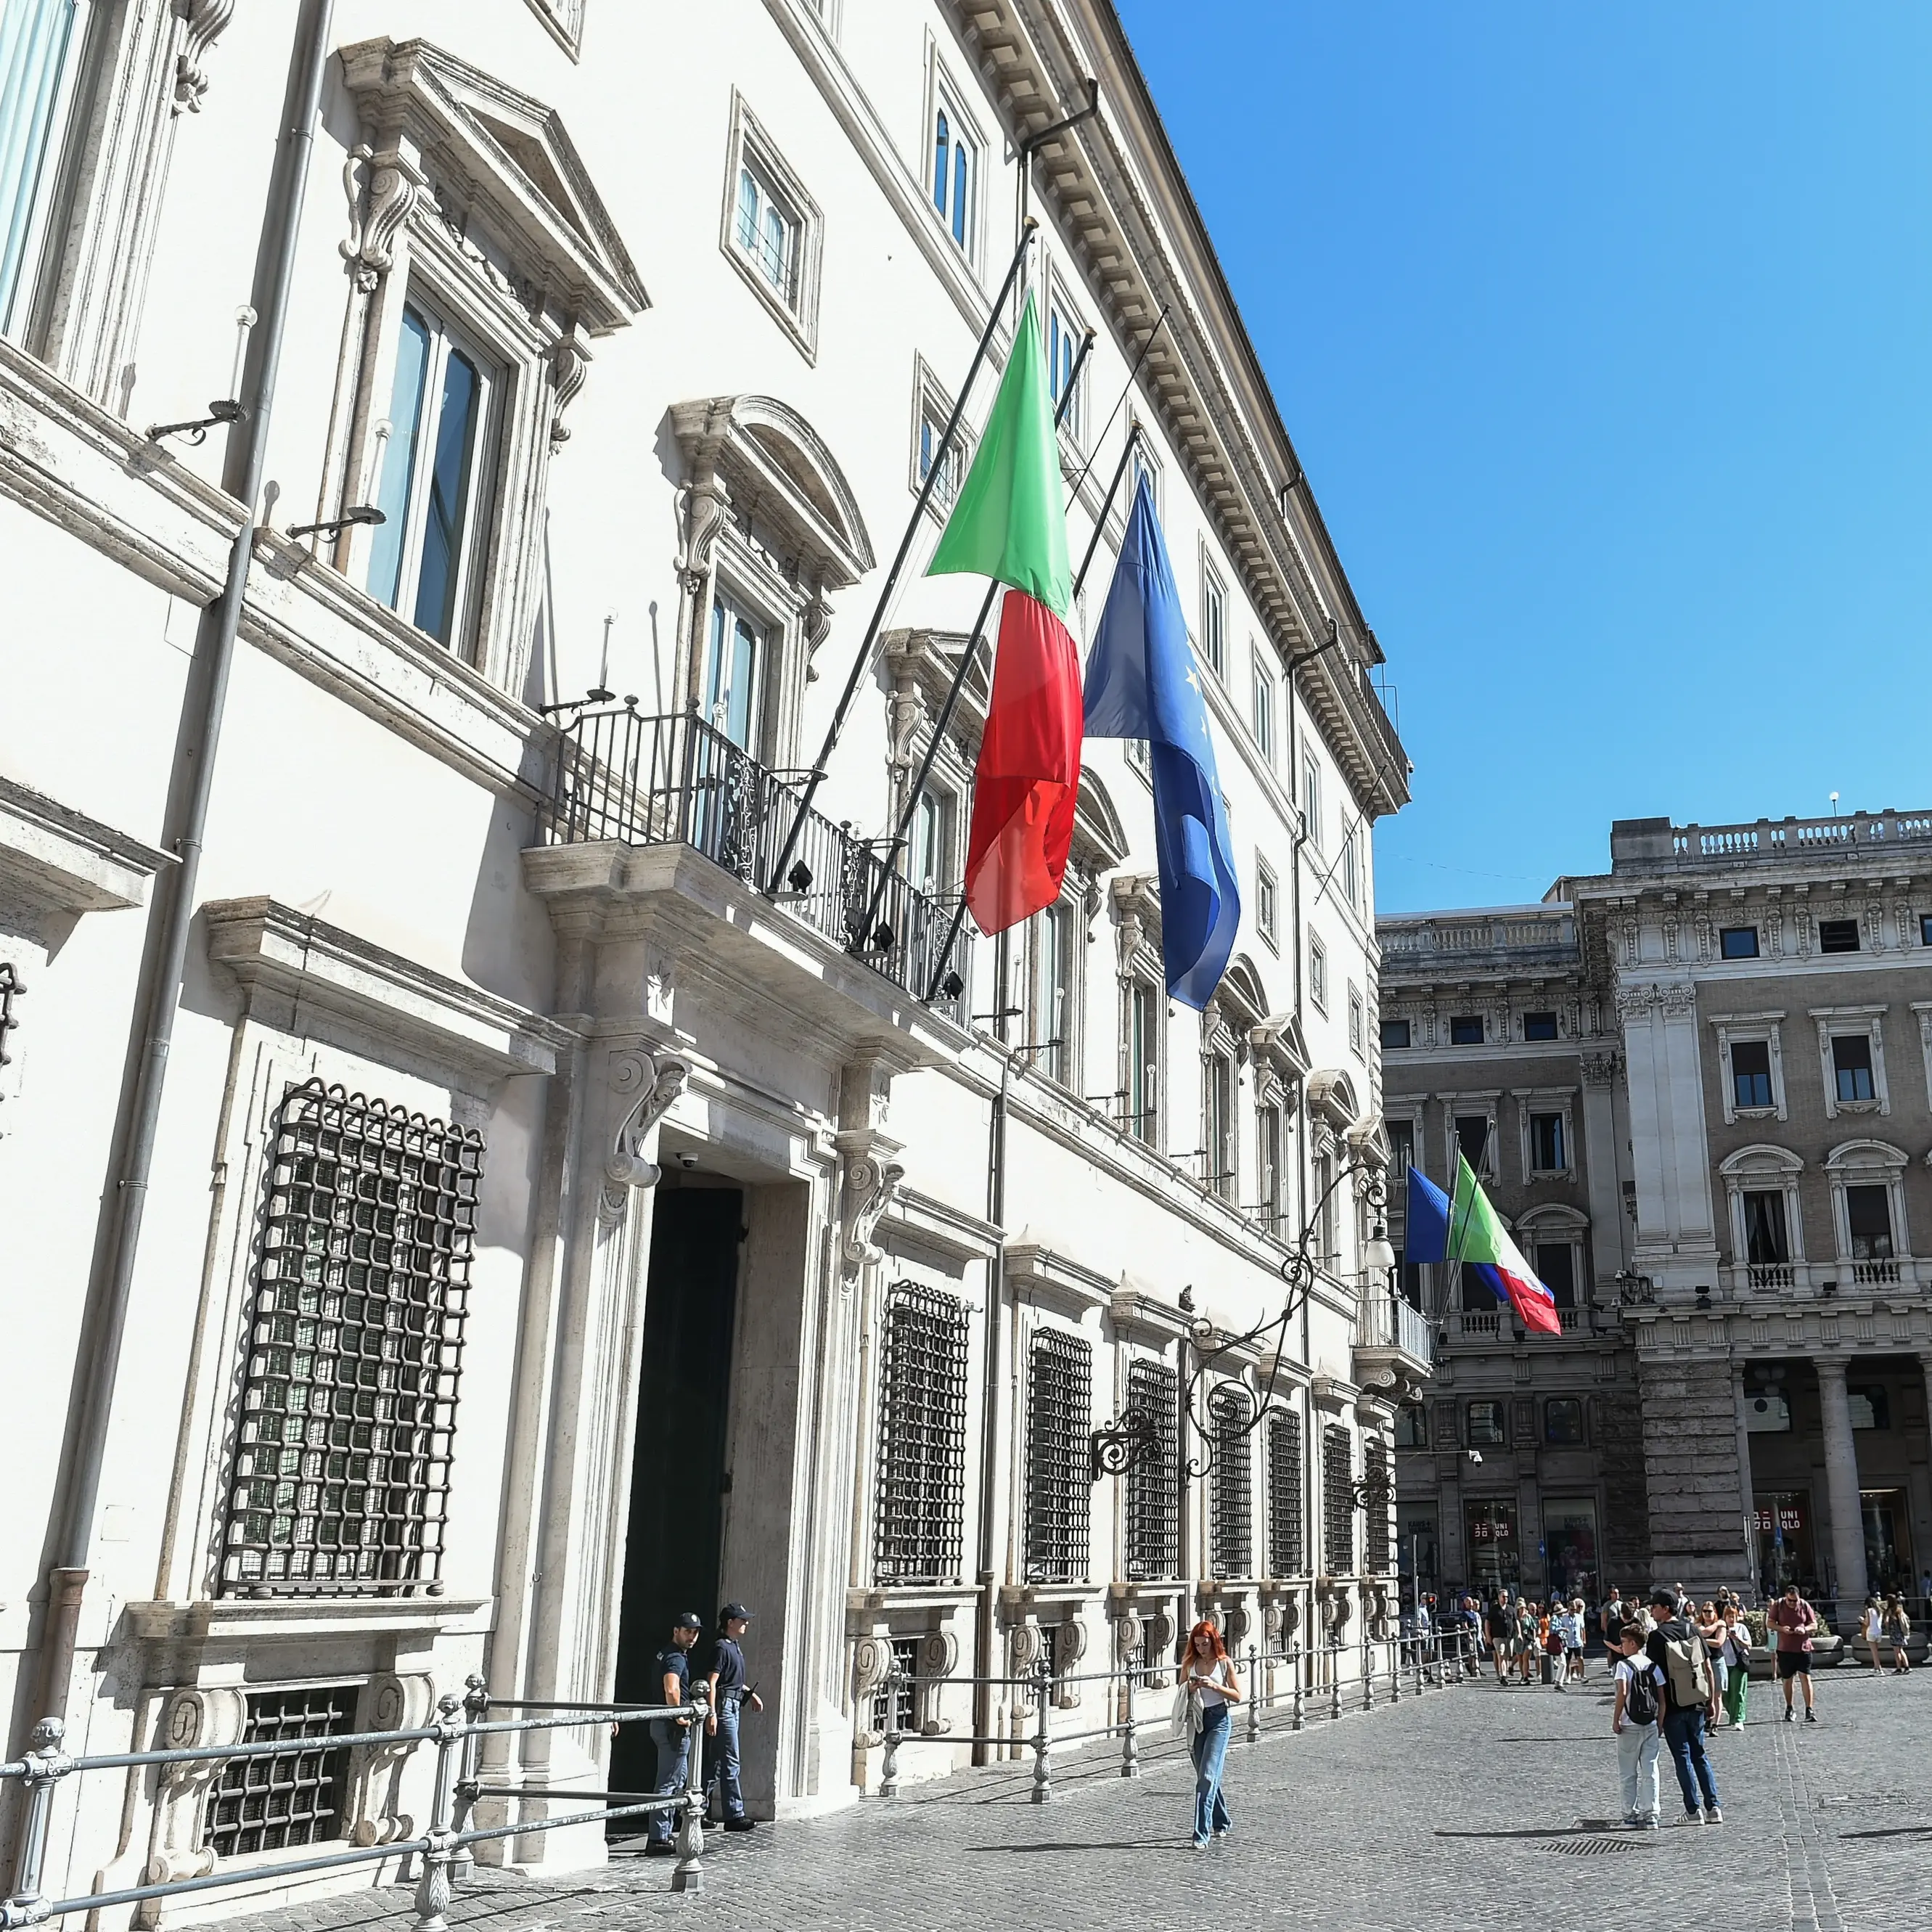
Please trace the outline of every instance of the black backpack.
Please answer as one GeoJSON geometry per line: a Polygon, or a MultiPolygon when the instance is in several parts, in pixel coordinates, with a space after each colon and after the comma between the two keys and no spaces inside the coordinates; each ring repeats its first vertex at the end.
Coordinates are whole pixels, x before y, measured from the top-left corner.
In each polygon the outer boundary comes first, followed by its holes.
{"type": "Polygon", "coordinates": [[[1658,1721],[1659,1706],[1653,1666],[1648,1657],[1641,1652],[1631,1661],[1633,1666],[1627,1690],[1624,1710],[1625,1721],[1641,1726],[1658,1721]]]}

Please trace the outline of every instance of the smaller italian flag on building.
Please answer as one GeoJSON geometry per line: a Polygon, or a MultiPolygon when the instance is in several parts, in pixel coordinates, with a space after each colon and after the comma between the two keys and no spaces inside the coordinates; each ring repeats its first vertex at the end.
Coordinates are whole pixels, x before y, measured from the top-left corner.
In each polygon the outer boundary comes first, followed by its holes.
{"type": "Polygon", "coordinates": [[[1058,899],[1070,848],[1082,746],[1082,694],[1078,652],[1064,622],[1071,603],[1071,578],[1058,443],[1045,350],[1031,292],[1028,294],[1008,362],[971,466],[926,573],[985,574],[1005,585],[988,715],[976,761],[964,878],[965,902],[981,932],[991,935],[1019,922],[1058,899]]]}
{"type": "Polygon", "coordinates": [[[1562,1327],[1553,1295],[1522,1258],[1465,1158],[1459,1151],[1454,1200],[1412,1166],[1408,1172],[1407,1214],[1403,1257],[1405,1263],[1444,1262],[1470,1264],[1500,1301],[1507,1300],[1524,1328],[1558,1334],[1562,1327]]]}

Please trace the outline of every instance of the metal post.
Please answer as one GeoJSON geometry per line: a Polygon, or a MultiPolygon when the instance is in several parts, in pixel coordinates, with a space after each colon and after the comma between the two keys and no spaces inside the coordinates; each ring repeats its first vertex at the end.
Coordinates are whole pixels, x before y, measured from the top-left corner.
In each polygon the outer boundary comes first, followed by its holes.
{"type": "Polygon", "coordinates": [[[1298,1646],[1292,1654],[1292,1731],[1300,1732],[1304,1728],[1304,1666],[1306,1652],[1298,1646]]]}
{"type": "Polygon", "coordinates": [[[1365,1712],[1371,1712],[1375,1708],[1373,1658],[1373,1641],[1364,1619],[1362,1645],[1362,1664],[1363,1708],[1365,1712]]]}
{"type": "Polygon", "coordinates": [[[1342,1646],[1338,1634],[1331,1636],[1328,1648],[1330,1674],[1330,1718],[1338,1721],[1342,1717],[1342,1690],[1340,1672],[1340,1660],[1342,1646]]]}
{"type": "Polygon", "coordinates": [[[703,1820],[705,1805],[703,1756],[709,1693],[707,1684],[700,1682],[692,1686],[690,1744],[687,1757],[686,1790],[676,1840],[677,1862],[672,1874],[671,1889],[675,1893],[700,1893],[705,1889],[702,1857],[704,1845],[703,1820]]]}
{"type": "Polygon", "coordinates": [[[1414,1694],[1418,1698],[1424,1694],[1427,1680],[1426,1660],[1428,1646],[1428,1640],[1419,1639],[1415,1642],[1414,1652],[1414,1694]]]}
{"type": "Polygon", "coordinates": [[[1132,1702],[1132,1689],[1130,1679],[1128,1693],[1128,1702],[1123,1728],[1123,1754],[1120,1774],[1123,1778],[1137,1779],[1140,1774],[1137,1733],[1137,1721],[1132,1702]]]}
{"type": "Polygon", "coordinates": [[[1045,1804],[1052,1798],[1048,1713],[1052,1682],[1052,1667],[1044,1658],[1036,1667],[1036,1724],[1034,1745],[1036,1757],[1031,1801],[1036,1804],[1045,1804]]]}
{"type": "Polygon", "coordinates": [[[436,1755],[429,1827],[424,1835],[427,1848],[414,1902],[417,1919],[416,1932],[448,1932],[447,1912],[452,1898],[451,1858],[455,1848],[451,1818],[457,1755],[464,1730],[455,1718],[463,1704],[452,1694],[446,1694],[438,1702],[436,1755]]]}
{"type": "Polygon", "coordinates": [[[895,1798],[898,1794],[898,1756],[901,1735],[897,1724],[896,1698],[892,1691],[898,1676],[896,1672],[887,1678],[888,1695],[892,1696],[895,1707],[892,1713],[892,1726],[884,1733],[879,1796],[882,1799],[895,1798]]]}
{"type": "Polygon", "coordinates": [[[1400,1696],[1401,1660],[1403,1640],[1400,1636],[1390,1641],[1391,1659],[1390,1700],[1391,1703],[1399,1702],[1400,1696]]]}
{"type": "MultiPolygon", "coordinates": [[[[485,1679],[473,1673],[467,1678],[463,1705],[465,1726],[452,1808],[452,1828],[459,1834],[470,1827],[478,1792],[478,1768],[482,1739],[475,1727],[488,1720],[490,1701],[485,1679]]],[[[472,1874],[475,1864],[473,1848],[467,1844],[458,1846],[452,1860],[452,1884],[460,1882],[472,1874]]]]}
{"type": "Polygon", "coordinates": [[[60,1719],[50,1717],[34,1726],[26,1759],[30,1767],[26,1779],[26,1812],[16,1867],[14,1892],[0,1908],[0,1924],[24,1925],[38,1922],[44,1900],[41,1889],[52,1805],[58,1780],[71,1770],[71,1760],[61,1750],[65,1726],[60,1719]]]}

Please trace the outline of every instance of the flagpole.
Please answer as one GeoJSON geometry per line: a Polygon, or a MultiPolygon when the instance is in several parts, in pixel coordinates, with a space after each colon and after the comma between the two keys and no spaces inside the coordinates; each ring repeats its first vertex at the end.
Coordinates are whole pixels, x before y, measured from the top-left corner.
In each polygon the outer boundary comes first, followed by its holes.
{"type": "Polygon", "coordinates": [[[814,800],[872,653],[884,618],[913,542],[944,467],[946,457],[957,437],[973,382],[986,357],[1007,298],[1021,270],[1039,223],[1029,214],[1024,223],[1022,236],[999,290],[938,447],[934,450],[910,518],[882,586],[875,608],[836,706],[826,735],[812,770],[800,805],[766,885],[767,892],[776,892],[782,884],[814,800]]]}
{"type": "MultiPolygon", "coordinates": [[[[998,579],[989,582],[958,667],[933,728],[922,760],[908,788],[865,916],[858,929],[862,940],[872,932],[887,886],[896,871],[898,855],[965,682],[976,658],[994,601],[1001,586],[998,579]]],[[[1054,424],[1056,432],[1062,424],[1075,396],[1079,376],[1094,341],[1096,332],[1088,329],[1054,412],[1054,424]]]]}

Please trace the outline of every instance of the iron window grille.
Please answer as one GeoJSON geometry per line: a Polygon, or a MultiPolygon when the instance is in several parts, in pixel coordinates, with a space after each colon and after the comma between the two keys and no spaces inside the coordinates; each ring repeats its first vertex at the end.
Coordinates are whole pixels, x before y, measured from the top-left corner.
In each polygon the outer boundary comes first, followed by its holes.
{"type": "Polygon", "coordinates": [[[1246,1577],[1252,1570],[1252,1402],[1246,1390],[1225,1382],[1215,1390],[1208,1404],[1214,1442],[1214,1457],[1210,1480],[1210,1558],[1213,1574],[1218,1579],[1246,1577]]]}
{"type": "Polygon", "coordinates": [[[14,1013],[15,999],[24,995],[27,989],[20,979],[16,966],[11,962],[0,961],[0,1067],[10,1064],[10,1057],[6,1051],[7,1036],[20,1024],[14,1013]]]}
{"type": "Polygon", "coordinates": [[[1089,1553],[1090,1490],[1086,1462],[1091,1426],[1091,1347],[1087,1341],[1050,1329],[1035,1335],[1030,1350],[1028,1423],[1026,1577],[1029,1582],[1075,1580],[1085,1573],[1089,1553]]]}
{"type": "Polygon", "coordinates": [[[1364,1460],[1369,1501],[1366,1512],[1366,1560],[1368,1573],[1378,1576],[1389,1574],[1392,1567],[1389,1508],[1387,1499],[1391,1488],[1388,1452],[1379,1440],[1371,1439],[1365,1444],[1364,1460]]]}
{"type": "Polygon", "coordinates": [[[482,1136],[313,1080],[286,1093],[276,1115],[219,1584],[220,1594],[396,1594],[438,1586],[483,1144],[482,1136]]]}
{"type": "Polygon", "coordinates": [[[1174,1575],[1178,1565],[1178,1378],[1175,1370],[1161,1364],[1143,1360],[1130,1363],[1127,1377],[1126,1414],[1153,1418],[1161,1425],[1152,1445],[1134,1461],[1126,1474],[1126,1576],[1131,1580],[1164,1580],[1174,1575]]]}
{"type": "Polygon", "coordinates": [[[940,1583],[958,1581],[962,1563],[967,1391],[967,1326],[964,1306],[956,1297],[903,1280],[888,1288],[882,1363],[874,1558],[875,1580],[881,1583],[940,1583]]]}
{"type": "Polygon", "coordinates": [[[1323,1484],[1324,1558],[1327,1570],[1332,1576],[1353,1574],[1354,1566],[1354,1502],[1352,1494],[1352,1455],[1350,1435],[1346,1426],[1330,1424],[1323,1431],[1323,1484]]]}
{"type": "Polygon", "coordinates": [[[316,1748],[288,1754],[235,1760],[225,1762],[208,1796],[202,1844],[224,1859],[254,1852],[281,1850],[342,1839],[348,1834],[345,1809],[350,1768],[350,1748],[330,1746],[327,1740],[352,1733],[358,1688],[352,1684],[328,1684],[248,1695],[241,1743],[251,1744],[314,1738],[316,1748]]]}
{"type": "Polygon", "coordinates": [[[1268,1420],[1268,1486],[1270,1574],[1278,1577],[1304,1574],[1306,1565],[1304,1529],[1303,1448],[1300,1418],[1292,1414],[1276,1413],[1268,1420]]]}
{"type": "Polygon", "coordinates": [[[880,1733],[896,1730],[903,1732],[916,1730],[917,1686],[915,1681],[920,1640],[916,1636],[890,1640],[893,1674],[873,1694],[872,1730],[880,1733]]]}

